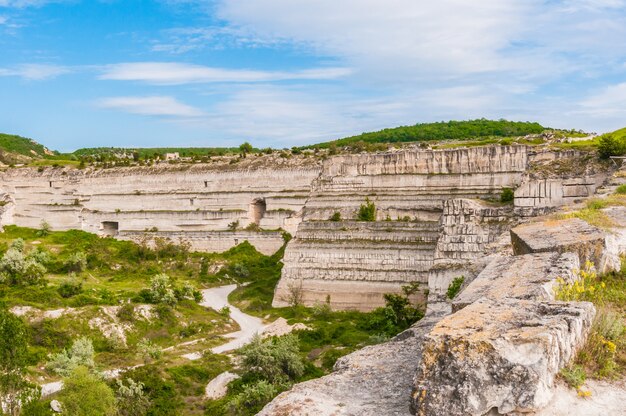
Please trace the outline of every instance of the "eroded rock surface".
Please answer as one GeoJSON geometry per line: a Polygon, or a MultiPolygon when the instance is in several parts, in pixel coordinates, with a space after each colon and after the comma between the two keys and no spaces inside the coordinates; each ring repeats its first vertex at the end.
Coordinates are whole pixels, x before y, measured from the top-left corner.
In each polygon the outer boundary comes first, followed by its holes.
{"type": "Polygon", "coordinates": [[[325,377],[298,384],[288,391],[281,394],[263,409],[258,415],[267,416],[406,416],[410,415],[410,394],[413,387],[413,380],[417,365],[415,357],[420,355],[423,338],[436,321],[436,317],[423,320],[391,341],[383,344],[367,347],[339,359],[335,366],[335,372],[325,377]]]}
{"type": "Polygon", "coordinates": [[[498,301],[482,299],[441,320],[425,337],[420,364],[416,376],[416,388],[413,394],[413,402],[417,415],[484,415],[496,408],[499,414],[535,411],[546,405],[552,396],[553,381],[560,369],[565,366],[585,340],[595,314],[593,305],[586,302],[577,303],[537,302],[530,300],[507,299],[498,301]]]}
{"type": "Polygon", "coordinates": [[[554,300],[554,291],[558,277],[571,282],[575,277],[573,271],[580,268],[578,256],[573,253],[548,252],[504,257],[493,260],[460,295],[455,298],[451,308],[455,312],[483,298],[495,301],[506,298],[548,300],[554,300]]]}
{"type": "Polygon", "coordinates": [[[545,252],[574,252],[578,254],[581,264],[590,260],[601,272],[618,269],[620,264],[618,247],[606,233],[582,220],[577,218],[568,219],[553,219],[521,225],[511,230],[511,235],[513,250],[515,255],[545,252]]]}

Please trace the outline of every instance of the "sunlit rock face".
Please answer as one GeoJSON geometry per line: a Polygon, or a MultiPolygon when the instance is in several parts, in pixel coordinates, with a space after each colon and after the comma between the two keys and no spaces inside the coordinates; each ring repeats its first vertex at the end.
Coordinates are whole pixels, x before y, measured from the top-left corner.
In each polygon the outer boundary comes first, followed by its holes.
{"type": "Polygon", "coordinates": [[[404,284],[419,283],[422,289],[415,300],[424,299],[428,289],[429,312],[440,313],[450,311],[445,299],[446,288],[455,277],[464,276],[468,282],[490,261],[489,255],[508,243],[507,231],[521,220],[544,212],[574,197],[593,192],[599,173],[574,178],[550,176],[552,191],[529,199],[526,189],[541,178],[528,174],[536,163],[563,162],[577,156],[571,152],[538,152],[525,146],[514,145],[436,150],[413,148],[372,154],[340,155],[323,160],[312,156],[286,159],[275,156],[256,156],[234,163],[186,165],[165,163],[158,166],[102,169],[10,169],[1,176],[2,193],[1,223],[38,228],[44,219],[56,230],[78,229],[126,240],[153,242],[158,238],[187,243],[195,250],[210,252],[226,250],[246,240],[264,254],[273,254],[284,244],[283,230],[295,236],[285,250],[283,273],[274,297],[274,306],[288,305],[289,293],[297,289],[306,305],[329,301],[333,308],[369,310],[384,304],[383,294],[399,292],[404,284]],[[357,212],[367,199],[376,206],[375,222],[357,221],[357,212]],[[516,189],[515,204],[500,204],[496,201],[505,188],[516,189]],[[587,181],[585,186],[573,186],[571,180],[587,181]]]}
{"type": "MultiPolygon", "coordinates": [[[[523,205],[504,205],[485,201],[498,198],[504,188],[518,189],[537,178],[528,174],[529,168],[536,160],[545,163],[577,156],[569,153],[562,157],[552,152],[536,152],[524,146],[497,146],[465,149],[433,150],[410,150],[380,154],[337,156],[325,162],[320,175],[313,183],[310,196],[303,209],[303,219],[294,238],[285,251],[283,272],[274,297],[274,306],[286,306],[294,290],[301,292],[304,303],[310,305],[320,302],[329,302],[333,308],[368,310],[384,305],[383,293],[399,293],[403,285],[419,282],[424,290],[428,289],[428,307],[434,313],[445,313],[450,307],[445,301],[446,288],[455,277],[464,276],[468,281],[477,275],[488,262],[490,254],[509,242],[508,230],[522,220],[545,212],[564,202],[563,193],[544,195],[539,199],[519,198],[523,205]],[[377,206],[376,222],[355,221],[360,207],[367,199],[377,206]],[[340,221],[329,221],[333,216],[340,221]]],[[[574,193],[567,178],[552,178],[554,187],[566,186],[570,195],[590,195],[596,188],[590,185],[574,193]]],[[[588,182],[597,181],[595,176],[588,182]]]]}

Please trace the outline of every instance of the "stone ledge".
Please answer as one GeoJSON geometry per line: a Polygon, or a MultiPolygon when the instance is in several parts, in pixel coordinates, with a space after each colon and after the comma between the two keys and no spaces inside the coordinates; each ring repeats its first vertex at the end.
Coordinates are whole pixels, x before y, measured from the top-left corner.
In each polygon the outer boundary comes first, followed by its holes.
{"type": "Polygon", "coordinates": [[[549,220],[521,225],[511,230],[511,238],[514,255],[519,255],[546,252],[573,252],[577,253],[581,264],[589,261],[593,263],[600,272],[606,272],[612,270],[619,269],[620,265],[618,249],[607,237],[603,231],[578,218],[556,220],[549,220]]]}
{"type": "Polygon", "coordinates": [[[416,376],[416,386],[412,398],[416,415],[483,415],[496,410],[500,414],[535,411],[546,405],[551,398],[554,379],[559,371],[572,357],[585,340],[595,314],[593,305],[587,302],[563,303],[508,299],[497,301],[481,299],[462,310],[443,319],[425,336],[421,360],[416,376]]]}
{"type": "Polygon", "coordinates": [[[580,265],[577,254],[571,253],[552,253],[538,253],[509,257],[498,258],[489,263],[485,268],[452,303],[452,311],[456,312],[482,298],[486,298],[495,301],[506,298],[549,301],[554,299],[554,287],[559,277],[568,280],[574,279],[573,270],[579,269],[580,265]]]}

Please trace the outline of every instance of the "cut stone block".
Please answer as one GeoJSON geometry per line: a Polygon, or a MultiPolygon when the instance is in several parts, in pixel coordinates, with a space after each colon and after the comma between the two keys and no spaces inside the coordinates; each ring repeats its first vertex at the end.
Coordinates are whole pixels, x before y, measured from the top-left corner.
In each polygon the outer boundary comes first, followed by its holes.
{"type": "Polygon", "coordinates": [[[586,302],[561,303],[508,299],[497,301],[482,299],[441,320],[426,337],[422,349],[422,359],[418,368],[412,402],[417,415],[484,415],[495,410],[500,414],[512,412],[533,412],[545,406],[551,398],[554,379],[561,368],[565,366],[583,344],[595,314],[593,304],[586,302]]]}
{"type": "Polygon", "coordinates": [[[608,234],[578,218],[556,220],[549,220],[521,225],[511,230],[511,238],[514,255],[556,251],[561,253],[568,252],[577,252],[581,264],[591,261],[601,273],[618,269],[620,264],[618,248],[608,234]]]}
{"type": "Polygon", "coordinates": [[[496,301],[506,298],[549,301],[554,299],[554,288],[559,277],[571,282],[574,277],[573,271],[580,268],[578,255],[573,253],[538,253],[498,258],[489,263],[483,271],[468,286],[463,292],[454,299],[452,306],[453,313],[484,297],[496,301]]]}

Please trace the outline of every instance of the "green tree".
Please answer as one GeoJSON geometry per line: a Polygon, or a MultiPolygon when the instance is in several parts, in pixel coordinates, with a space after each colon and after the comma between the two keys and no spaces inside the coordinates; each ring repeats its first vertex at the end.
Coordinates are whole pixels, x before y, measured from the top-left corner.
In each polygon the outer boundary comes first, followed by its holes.
{"type": "Polygon", "coordinates": [[[78,367],[82,367],[92,369],[95,367],[94,354],[94,348],[91,340],[85,337],[82,337],[75,340],[69,350],[64,350],[59,353],[50,355],[50,358],[46,366],[48,369],[62,376],[68,376],[78,367]]]}
{"type": "Polygon", "coordinates": [[[606,134],[600,137],[598,145],[598,152],[600,157],[607,159],[612,156],[621,156],[626,154],[626,139],[613,134],[606,134]]]}
{"type": "Polygon", "coordinates": [[[5,305],[0,305],[0,396],[4,402],[5,410],[11,416],[19,415],[21,407],[36,401],[40,394],[39,388],[26,381],[24,376],[27,363],[27,342],[28,332],[24,323],[6,309],[5,305]]]}
{"type": "Polygon", "coordinates": [[[365,203],[360,206],[357,216],[357,221],[376,221],[376,208],[375,203],[366,198],[365,203]]]}
{"type": "Polygon", "coordinates": [[[59,396],[59,401],[62,403],[64,414],[75,416],[113,416],[117,413],[114,394],[112,390],[105,382],[95,375],[91,374],[88,368],[80,366],[74,369],[67,378],[64,379],[64,387],[59,396]]]}
{"type": "Polygon", "coordinates": [[[278,388],[272,384],[264,380],[260,380],[254,383],[243,385],[243,391],[233,398],[228,404],[229,409],[231,414],[238,415],[251,415],[255,414],[279,392],[278,388]]]}
{"type": "Polygon", "coordinates": [[[251,144],[249,142],[245,142],[239,146],[239,149],[243,157],[244,157],[248,156],[246,155],[253,152],[253,148],[251,144]]]}
{"type": "Polygon", "coordinates": [[[150,406],[150,401],[145,392],[145,388],[144,384],[140,382],[135,382],[132,378],[128,378],[124,381],[117,380],[118,389],[116,393],[116,397],[118,412],[118,416],[142,416],[146,415],[150,406]]]}

